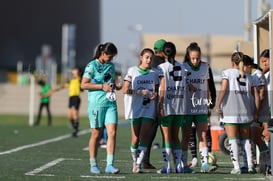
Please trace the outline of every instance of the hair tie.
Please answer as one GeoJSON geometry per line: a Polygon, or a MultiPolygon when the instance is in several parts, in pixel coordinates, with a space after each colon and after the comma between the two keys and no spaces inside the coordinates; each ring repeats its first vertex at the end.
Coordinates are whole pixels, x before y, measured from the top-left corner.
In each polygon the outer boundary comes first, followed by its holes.
{"type": "Polygon", "coordinates": [[[103,51],[103,46],[105,45],[101,44],[99,46],[99,51],[103,51]]]}

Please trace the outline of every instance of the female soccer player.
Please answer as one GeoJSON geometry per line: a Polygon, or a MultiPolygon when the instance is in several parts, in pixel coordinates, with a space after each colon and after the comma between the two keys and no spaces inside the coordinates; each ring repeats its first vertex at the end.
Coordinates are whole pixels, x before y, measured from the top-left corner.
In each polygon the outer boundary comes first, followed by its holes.
{"type": "Polygon", "coordinates": [[[247,158],[248,166],[248,172],[252,173],[253,169],[252,156],[250,140],[250,125],[252,122],[252,120],[257,121],[257,107],[256,103],[260,100],[257,100],[258,96],[251,75],[243,71],[243,58],[244,54],[241,52],[234,52],[231,57],[231,68],[227,69],[222,72],[222,81],[217,103],[216,106],[217,113],[221,120],[224,124],[225,130],[227,134],[230,146],[230,156],[233,164],[233,168],[230,173],[233,174],[241,174],[240,166],[239,161],[239,148],[238,144],[239,140],[243,140],[241,142],[245,150],[247,158]],[[252,105],[255,104],[255,112],[253,113],[252,105]],[[255,98],[255,103],[251,98],[253,94],[255,98]]]}
{"type": "Polygon", "coordinates": [[[164,44],[163,51],[167,58],[167,62],[163,63],[158,66],[159,70],[160,81],[159,96],[159,123],[161,130],[163,139],[162,142],[162,153],[164,162],[164,166],[156,173],[171,173],[171,152],[174,156],[175,166],[175,170],[178,174],[183,172],[181,164],[181,146],[179,138],[179,131],[182,123],[182,119],[184,112],[184,107],[185,77],[186,73],[182,64],[175,60],[176,50],[175,45],[171,42],[167,42],[164,44]]]}
{"type": "Polygon", "coordinates": [[[156,116],[156,101],[158,92],[159,80],[158,72],[154,69],[151,69],[151,64],[154,53],[152,49],[146,48],[141,51],[140,58],[140,64],[137,66],[130,67],[124,79],[123,93],[125,94],[124,104],[127,115],[125,117],[130,121],[131,125],[131,134],[132,138],[131,143],[131,153],[133,160],[133,173],[138,173],[142,172],[141,169],[142,162],[147,149],[147,146],[149,142],[149,137],[152,126],[156,116]]]}
{"type": "Polygon", "coordinates": [[[201,50],[197,43],[193,42],[187,48],[184,62],[184,66],[186,70],[187,74],[186,81],[188,87],[185,99],[186,103],[186,107],[185,114],[182,125],[182,161],[185,168],[187,164],[187,159],[188,145],[192,128],[192,122],[196,125],[197,134],[199,143],[199,150],[201,157],[201,172],[210,172],[215,171],[218,167],[208,164],[208,149],[206,136],[208,128],[208,108],[210,103],[208,95],[209,89],[208,91],[209,68],[208,64],[201,62],[201,50]]]}
{"type": "MultiPolygon", "coordinates": [[[[270,50],[268,49],[266,49],[262,51],[262,54],[261,52],[259,59],[260,57],[260,62],[262,66],[261,65],[262,69],[263,74],[264,73],[267,83],[267,88],[268,92],[271,92],[270,79],[270,50]]],[[[270,133],[267,129],[268,127],[268,123],[264,122],[263,125],[263,134],[267,143],[268,142],[270,141],[270,133]]],[[[269,104],[272,104],[270,102],[269,102],[269,104]]],[[[270,106],[272,105],[270,105],[268,105],[270,106]]]]}
{"type": "MultiPolygon", "coordinates": [[[[252,76],[254,84],[258,92],[259,98],[259,106],[258,110],[259,116],[257,121],[252,123],[251,128],[251,138],[254,143],[258,146],[260,153],[260,159],[259,166],[261,174],[266,172],[266,167],[271,165],[270,164],[270,154],[268,146],[267,146],[263,137],[263,124],[267,124],[268,120],[270,120],[269,102],[267,86],[267,82],[265,77],[261,70],[258,68],[256,68],[256,64],[254,64],[254,60],[250,57],[248,55],[244,55],[244,71],[248,73],[252,76]]],[[[244,166],[247,168],[247,165],[244,166]]]]}
{"type": "Polygon", "coordinates": [[[88,64],[85,69],[82,80],[81,84],[81,88],[88,91],[88,112],[91,130],[91,134],[89,142],[89,146],[90,164],[91,165],[90,172],[95,174],[99,174],[100,172],[97,161],[98,142],[102,133],[103,127],[105,125],[107,132],[108,137],[107,142],[107,158],[106,156],[107,165],[105,168],[105,173],[111,173],[115,174],[119,172],[119,169],[114,167],[114,155],[116,143],[116,133],[118,120],[117,107],[115,95],[115,68],[113,63],[111,62],[113,58],[118,52],[116,46],[112,43],[109,42],[104,44],[99,44],[96,49],[95,54],[93,58],[88,64]]]}

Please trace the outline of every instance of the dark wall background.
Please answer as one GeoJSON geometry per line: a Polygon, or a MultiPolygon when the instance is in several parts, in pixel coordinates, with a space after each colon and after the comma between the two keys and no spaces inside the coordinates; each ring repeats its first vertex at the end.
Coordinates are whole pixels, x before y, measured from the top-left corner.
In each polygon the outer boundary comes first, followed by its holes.
{"type": "Polygon", "coordinates": [[[16,70],[16,64],[19,59],[24,62],[24,70],[30,66],[30,67],[34,69],[35,63],[35,59],[41,52],[41,48],[42,44],[50,44],[52,47],[52,52],[58,64],[58,70],[60,70],[61,60],[61,49],[62,25],[66,23],[71,24],[76,24],[76,65],[84,66],[89,61],[92,56],[94,47],[100,42],[100,5],[99,0],[1,0],[0,7],[0,70],[16,70]]]}

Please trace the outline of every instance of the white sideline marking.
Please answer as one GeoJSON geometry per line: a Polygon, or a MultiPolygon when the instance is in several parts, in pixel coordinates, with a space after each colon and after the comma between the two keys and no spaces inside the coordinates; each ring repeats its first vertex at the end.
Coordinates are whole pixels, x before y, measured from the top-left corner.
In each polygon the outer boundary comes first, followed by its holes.
{"type": "Polygon", "coordinates": [[[82,149],[84,151],[89,151],[89,147],[88,146],[82,149]]]}
{"type": "Polygon", "coordinates": [[[116,179],[124,179],[127,177],[123,176],[96,176],[84,175],[79,176],[82,178],[100,178],[113,179],[113,178],[116,179]]]}
{"type": "MultiPolygon", "coordinates": [[[[44,165],[29,172],[25,173],[25,175],[33,176],[51,167],[52,167],[65,160],[80,160],[80,159],[64,158],[60,158],[55,160],[54,160],[44,165]]],[[[54,174],[41,174],[41,176],[54,176],[54,174]]]]}
{"type": "MultiPolygon", "coordinates": [[[[27,145],[22,146],[9,150],[2,152],[0,152],[0,155],[10,154],[16,152],[26,149],[34,147],[43,145],[54,142],[60,141],[71,137],[71,134],[68,134],[61,136],[51,139],[46,140],[39,142],[27,145]]],[[[90,132],[90,129],[88,129],[80,131],[78,135],[82,135],[86,134],[90,132]]]]}
{"type": "Polygon", "coordinates": [[[223,178],[226,180],[265,180],[265,178],[241,178],[235,177],[237,178],[223,178]]]}
{"type": "Polygon", "coordinates": [[[174,177],[168,176],[170,177],[166,176],[162,176],[164,177],[151,177],[151,179],[160,179],[167,180],[171,180],[175,179],[176,180],[180,179],[185,180],[196,180],[199,178],[195,177],[174,177]]]}

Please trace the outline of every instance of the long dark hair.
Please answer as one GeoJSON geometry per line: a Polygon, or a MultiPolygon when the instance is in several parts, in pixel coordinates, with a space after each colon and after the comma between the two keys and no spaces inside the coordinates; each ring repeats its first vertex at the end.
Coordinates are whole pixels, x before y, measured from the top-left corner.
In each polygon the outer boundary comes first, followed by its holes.
{"type": "Polygon", "coordinates": [[[191,43],[190,44],[186,49],[186,53],[184,57],[184,62],[190,62],[190,57],[189,53],[192,51],[196,51],[200,53],[200,57],[201,55],[201,49],[198,44],[199,43],[193,42],[191,43]]]}
{"type": "Polygon", "coordinates": [[[268,57],[270,57],[270,53],[269,49],[265,49],[265,51],[264,49],[260,55],[260,57],[270,58],[268,57]]]}
{"type": "Polygon", "coordinates": [[[117,48],[113,43],[109,42],[108,42],[104,44],[100,44],[96,47],[95,52],[93,58],[94,59],[98,59],[103,52],[107,54],[108,55],[116,55],[118,52],[117,48]]]}
{"type": "MultiPolygon", "coordinates": [[[[148,48],[145,48],[141,51],[140,56],[143,56],[146,52],[150,52],[154,57],[154,51],[152,49],[148,48]]],[[[138,63],[141,64],[141,63],[142,62],[138,63]]]]}
{"type": "Polygon", "coordinates": [[[172,64],[176,63],[175,62],[176,48],[174,43],[170,42],[166,42],[163,47],[163,52],[167,57],[168,62],[170,62],[172,64]]]}

